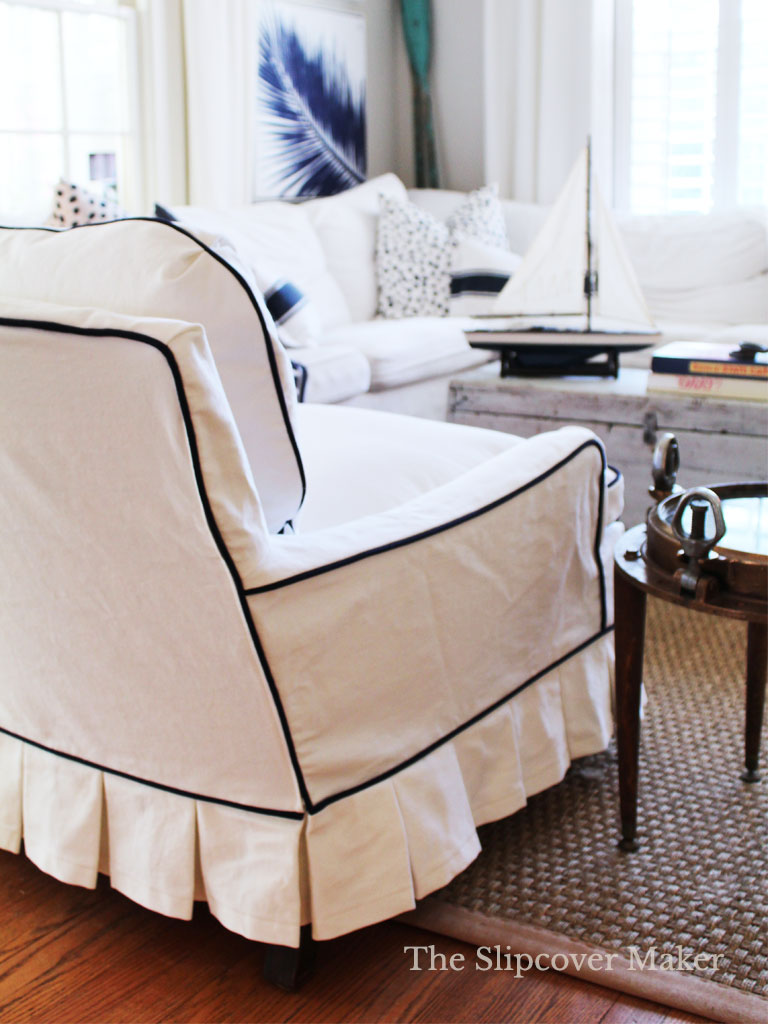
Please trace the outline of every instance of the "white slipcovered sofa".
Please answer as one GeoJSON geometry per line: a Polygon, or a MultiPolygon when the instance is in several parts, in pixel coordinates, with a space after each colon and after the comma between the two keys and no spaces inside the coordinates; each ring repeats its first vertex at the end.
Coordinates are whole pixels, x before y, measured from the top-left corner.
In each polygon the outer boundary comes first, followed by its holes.
{"type": "Polygon", "coordinates": [[[304,924],[325,939],[403,911],[461,871],[478,853],[477,825],[515,812],[528,796],[560,780],[572,759],[605,748],[611,735],[612,607],[610,560],[619,525],[622,481],[606,470],[601,445],[590,432],[575,426],[524,441],[509,435],[357,409],[296,404],[290,367],[259,298],[233,254],[159,221],[137,219],[62,230],[0,229],[0,403],[3,602],[0,690],[0,847],[25,853],[45,871],[68,883],[93,887],[100,870],[127,896],[159,912],[187,919],[200,898],[227,928],[257,940],[296,948],[304,924]]]}
{"type": "MultiPolygon", "coordinates": [[[[269,201],[229,210],[179,207],[167,212],[192,228],[227,236],[256,277],[256,284],[267,292],[274,281],[292,280],[307,299],[303,315],[313,318],[304,335],[313,343],[290,354],[308,368],[307,400],[346,403],[443,419],[445,414],[448,380],[456,373],[487,360],[488,354],[468,348],[463,331],[472,325],[468,317],[417,317],[389,320],[376,316],[378,303],[375,247],[381,195],[411,203],[443,223],[467,198],[467,194],[445,190],[407,190],[394,174],[385,174],[337,196],[297,203],[269,201]]],[[[768,230],[764,208],[701,215],[619,216],[620,229],[652,315],[663,334],[657,344],[705,337],[731,345],[738,340],[768,341],[768,230]]],[[[548,206],[501,199],[510,250],[524,254],[547,217],[548,206]]],[[[650,349],[621,356],[622,365],[649,366],[650,349]]]]}

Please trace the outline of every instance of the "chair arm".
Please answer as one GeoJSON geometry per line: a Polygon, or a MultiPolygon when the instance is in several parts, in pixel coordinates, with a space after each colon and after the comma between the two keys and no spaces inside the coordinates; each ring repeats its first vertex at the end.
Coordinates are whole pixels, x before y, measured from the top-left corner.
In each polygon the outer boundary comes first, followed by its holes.
{"type": "Polygon", "coordinates": [[[247,582],[248,605],[286,715],[311,804],[316,806],[381,776],[493,709],[604,635],[609,627],[603,554],[604,456],[599,440],[583,428],[567,428],[526,441],[449,483],[394,510],[309,535],[275,538],[264,570],[247,582]]]}
{"type": "MultiPolygon", "coordinates": [[[[597,495],[607,493],[598,481],[614,482],[613,472],[606,469],[601,443],[590,430],[574,426],[538,435],[522,442],[515,448],[497,455],[446,484],[387,511],[309,533],[273,537],[270,551],[254,573],[242,581],[247,592],[257,592],[285,585],[311,574],[328,571],[350,559],[365,558],[397,546],[415,543],[433,534],[453,529],[465,521],[483,515],[528,489],[538,487],[557,474],[583,451],[580,467],[591,466],[583,475],[583,484],[597,495]]],[[[620,514],[621,488],[614,486],[606,502],[600,499],[602,520],[600,528],[620,514]]]]}

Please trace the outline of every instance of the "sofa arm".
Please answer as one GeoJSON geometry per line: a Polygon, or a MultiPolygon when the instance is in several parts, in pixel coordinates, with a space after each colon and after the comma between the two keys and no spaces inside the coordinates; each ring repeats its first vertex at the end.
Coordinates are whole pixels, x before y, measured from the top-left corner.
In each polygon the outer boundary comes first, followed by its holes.
{"type": "Polygon", "coordinates": [[[581,428],[567,428],[525,442],[444,486],[394,510],[310,535],[275,539],[270,564],[247,588],[249,606],[284,708],[311,801],[319,805],[386,772],[505,701],[606,634],[610,629],[603,555],[604,457],[599,440],[581,428]]]}

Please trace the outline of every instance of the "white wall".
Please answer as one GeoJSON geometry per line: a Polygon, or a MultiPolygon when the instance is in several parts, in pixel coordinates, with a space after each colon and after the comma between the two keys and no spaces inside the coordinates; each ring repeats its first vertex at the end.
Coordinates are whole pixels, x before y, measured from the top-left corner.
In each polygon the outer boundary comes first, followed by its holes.
{"type": "Polygon", "coordinates": [[[398,160],[399,109],[395,95],[398,89],[396,63],[398,52],[398,41],[401,36],[397,0],[367,0],[365,7],[366,23],[367,76],[366,91],[367,145],[367,170],[370,177],[395,169],[398,160]]]}

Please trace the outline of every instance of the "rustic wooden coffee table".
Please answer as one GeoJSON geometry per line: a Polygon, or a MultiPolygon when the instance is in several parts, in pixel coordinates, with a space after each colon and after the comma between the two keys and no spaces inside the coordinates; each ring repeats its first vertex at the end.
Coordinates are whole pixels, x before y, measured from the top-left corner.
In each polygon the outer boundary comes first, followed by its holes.
{"type": "MultiPolygon", "coordinates": [[[[639,740],[646,598],[647,594],[701,612],[747,621],[745,764],[742,780],[751,784],[761,778],[758,766],[768,661],[768,595],[746,597],[723,587],[703,596],[701,591],[689,596],[681,593],[679,583],[673,574],[648,556],[647,525],[638,525],[629,530],[618,543],[614,556],[617,740],[618,744],[622,850],[636,851],[639,740]]],[[[765,523],[760,537],[752,536],[745,547],[762,547],[767,539],[765,523]]],[[[738,572],[739,566],[739,551],[733,552],[729,546],[728,554],[738,572]]],[[[760,556],[745,552],[744,560],[760,556]]],[[[722,543],[728,544],[728,533],[722,543]]]]}
{"type": "Polygon", "coordinates": [[[620,367],[618,378],[520,377],[500,377],[496,362],[459,375],[450,382],[447,417],[450,421],[505,431],[525,437],[573,423],[591,428],[605,444],[608,461],[625,475],[625,523],[643,522],[649,502],[647,494],[648,470],[654,445],[664,432],[673,431],[679,439],[683,468],[680,481],[685,487],[703,481],[763,479],[766,471],[766,438],[768,434],[768,403],[646,393],[647,370],[631,367],[620,367]]]}

